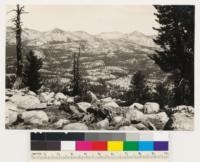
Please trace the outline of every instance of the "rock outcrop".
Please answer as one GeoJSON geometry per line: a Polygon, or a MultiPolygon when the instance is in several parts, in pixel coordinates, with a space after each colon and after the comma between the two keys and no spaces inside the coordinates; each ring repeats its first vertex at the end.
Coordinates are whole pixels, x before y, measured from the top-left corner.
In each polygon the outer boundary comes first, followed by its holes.
{"type": "Polygon", "coordinates": [[[158,103],[150,102],[148,102],[144,104],[144,113],[146,114],[150,114],[159,112],[160,108],[158,103]]]}
{"type": "Polygon", "coordinates": [[[167,123],[169,119],[168,115],[164,112],[159,112],[161,113],[153,114],[146,114],[145,116],[146,120],[148,120],[155,126],[157,130],[163,130],[164,127],[166,123],[167,123]]]}
{"type": "Polygon", "coordinates": [[[109,125],[109,120],[107,118],[105,119],[101,121],[100,121],[96,124],[98,129],[107,129],[109,125]]]}
{"type": "Polygon", "coordinates": [[[79,110],[83,112],[87,112],[87,109],[91,107],[92,105],[90,103],[86,102],[79,102],[78,104],[77,102],[78,108],[79,110]]]}
{"type": "Polygon", "coordinates": [[[139,103],[134,103],[128,107],[126,104],[118,104],[119,100],[109,97],[101,99],[98,99],[94,93],[88,92],[83,100],[80,96],[67,96],[60,92],[56,93],[43,90],[41,93],[37,94],[25,88],[20,90],[6,90],[5,104],[6,108],[6,128],[27,129],[52,129],[75,130],[86,130],[90,129],[101,130],[140,130],[193,130],[194,124],[194,108],[191,106],[181,105],[171,108],[167,107],[161,110],[158,103],[152,102],[148,102],[143,105],[139,103]]]}
{"type": "Polygon", "coordinates": [[[132,123],[137,123],[141,122],[145,120],[145,115],[140,111],[136,109],[131,109],[127,112],[126,116],[126,120],[130,121],[132,123]]]}
{"type": "Polygon", "coordinates": [[[17,106],[10,102],[6,102],[6,121],[5,119],[6,124],[10,124],[8,125],[12,124],[17,121],[18,111],[17,106]]]}
{"type": "Polygon", "coordinates": [[[39,94],[39,98],[40,102],[45,103],[51,103],[52,102],[54,98],[53,98],[55,94],[54,92],[48,93],[50,92],[43,92],[39,94]]]}
{"type": "Polygon", "coordinates": [[[23,119],[25,123],[30,124],[43,125],[43,124],[48,122],[49,119],[47,115],[44,111],[26,111],[22,113],[21,117],[22,121],[23,119]]]}
{"type": "Polygon", "coordinates": [[[57,101],[64,100],[68,99],[67,98],[67,96],[66,96],[62,93],[58,92],[57,94],[56,92],[55,98],[57,101]]]}
{"type": "Polygon", "coordinates": [[[85,124],[81,123],[71,123],[63,126],[63,130],[88,130],[88,128],[85,124]]]}
{"type": "Polygon", "coordinates": [[[59,119],[58,121],[53,124],[56,129],[62,128],[63,126],[70,123],[70,121],[66,119],[59,119]]]}
{"type": "Polygon", "coordinates": [[[9,100],[15,104],[16,104],[19,109],[21,109],[28,110],[33,108],[33,106],[40,103],[40,100],[36,97],[32,95],[28,95],[16,94],[17,95],[13,95],[12,98],[11,96],[9,100]]]}
{"type": "Polygon", "coordinates": [[[179,112],[172,114],[170,118],[166,124],[164,128],[164,130],[176,130],[174,131],[178,130],[185,131],[187,131],[185,130],[190,131],[194,129],[194,115],[189,113],[182,112],[179,112]]]}
{"type": "Polygon", "coordinates": [[[134,103],[128,108],[131,109],[135,109],[139,110],[143,112],[144,110],[144,106],[142,104],[138,103],[134,103]]]}

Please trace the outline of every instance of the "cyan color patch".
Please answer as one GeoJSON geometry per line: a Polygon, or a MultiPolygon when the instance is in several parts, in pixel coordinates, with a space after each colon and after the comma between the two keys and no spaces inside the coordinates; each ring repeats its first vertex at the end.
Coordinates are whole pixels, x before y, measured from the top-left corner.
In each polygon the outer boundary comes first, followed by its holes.
{"type": "Polygon", "coordinates": [[[152,141],[139,141],[138,146],[138,151],[154,151],[154,142],[152,141]]]}

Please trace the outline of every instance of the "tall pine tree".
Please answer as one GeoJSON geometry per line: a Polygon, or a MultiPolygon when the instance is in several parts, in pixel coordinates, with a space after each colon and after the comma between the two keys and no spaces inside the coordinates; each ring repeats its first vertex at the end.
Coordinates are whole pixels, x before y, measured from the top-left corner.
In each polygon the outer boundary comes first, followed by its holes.
{"type": "Polygon", "coordinates": [[[184,5],[175,6],[177,5],[171,5],[165,6],[158,5],[154,6],[158,12],[155,14],[157,18],[156,21],[160,24],[160,28],[153,28],[158,31],[158,36],[153,41],[160,46],[161,50],[156,50],[154,55],[151,57],[160,67],[164,72],[168,72],[174,74],[175,96],[175,104],[194,104],[194,6],[184,5]]]}
{"type": "Polygon", "coordinates": [[[29,87],[30,90],[36,92],[37,92],[38,89],[41,88],[42,84],[42,82],[39,70],[41,69],[43,64],[42,59],[35,55],[33,51],[30,51],[27,56],[27,62],[24,69],[23,78],[23,82],[25,86],[29,87]]]}

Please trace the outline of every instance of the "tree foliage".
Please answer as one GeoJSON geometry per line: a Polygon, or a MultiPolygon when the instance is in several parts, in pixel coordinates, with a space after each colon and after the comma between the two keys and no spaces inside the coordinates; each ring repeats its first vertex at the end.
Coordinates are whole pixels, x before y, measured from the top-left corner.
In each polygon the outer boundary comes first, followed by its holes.
{"type": "Polygon", "coordinates": [[[155,7],[157,11],[155,14],[157,18],[156,21],[160,24],[160,28],[153,28],[159,32],[154,42],[160,46],[160,50],[156,50],[154,55],[151,57],[160,67],[164,72],[172,73],[174,75],[175,93],[175,104],[193,104],[194,100],[194,6],[184,5],[180,5],[178,6],[174,5],[170,5],[166,6],[156,5],[155,7]],[[185,97],[189,94],[190,97],[186,99],[185,97]]]}
{"type": "Polygon", "coordinates": [[[41,76],[39,71],[42,67],[43,64],[42,59],[35,55],[33,51],[30,51],[27,55],[27,63],[25,65],[23,76],[23,82],[25,86],[29,87],[30,90],[36,92],[37,92],[37,91],[42,85],[42,81],[41,76]]]}
{"type": "Polygon", "coordinates": [[[174,93],[173,88],[172,88],[165,82],[161,82],[157,84],[155,88],[154,100],[159,103],[160,107],[163,108],[166,106],[169,106],[170,107],[174,105],[173,101],[174,95],[174,93]]]}
{"type": "Polygon", "coordinates": [[[149,99],[149,89],[147,85],[147,81],[144,74],[142,73],[144,72],[139,71],[137,72],[136,72],[133,76],[131,80],[130,87],[129,87],[130,89],[127,94],[127,100],[129,104],[132,104],[134,102],[144,103],[145,102],[149,99]]]}

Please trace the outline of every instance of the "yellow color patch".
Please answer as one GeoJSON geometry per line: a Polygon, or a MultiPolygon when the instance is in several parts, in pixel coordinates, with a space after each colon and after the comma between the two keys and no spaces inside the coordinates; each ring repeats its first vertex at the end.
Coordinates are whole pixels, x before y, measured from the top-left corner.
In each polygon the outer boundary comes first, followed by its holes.
{"type": "Polygon", "coordinates": [[[108,141],[107,145],[108,149],[108,151],[123,151],[123,142],[121,141],[108,141]]]}

